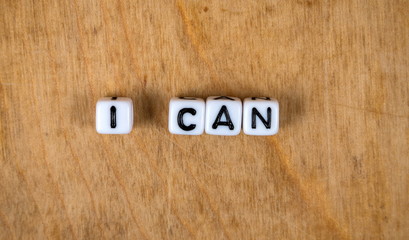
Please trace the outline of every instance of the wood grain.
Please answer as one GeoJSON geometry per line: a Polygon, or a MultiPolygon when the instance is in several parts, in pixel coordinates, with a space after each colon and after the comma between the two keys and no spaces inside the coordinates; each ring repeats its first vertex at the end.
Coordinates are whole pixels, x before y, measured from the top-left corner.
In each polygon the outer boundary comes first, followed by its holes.
{"type": "Polygon", "coordinates": [[[335,1],[313,0],[208,1],[50,0],[0,0],[0,233],[0,239],[409,239],[409,0],[343,0],[335,1]],[[167,128],[168,100],[175,95],[204,97],[221,94],[240,97],[271,96],[280,101],[280,133],[271,137],[253,137],[242,134],[236,137],[208,136],[177,136],[169,134],[167,128]],[[130,135],[98,135],[95,130],[95,102],[103,96],[127,96],[133,99],[135,107],[135,127],[130,135]]]}

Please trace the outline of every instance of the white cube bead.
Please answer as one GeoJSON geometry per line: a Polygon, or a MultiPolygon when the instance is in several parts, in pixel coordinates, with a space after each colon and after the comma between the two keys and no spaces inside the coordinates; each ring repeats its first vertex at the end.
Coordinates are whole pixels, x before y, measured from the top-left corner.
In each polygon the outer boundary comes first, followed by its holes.
{"type": "Polygon", "coordinates": [[[169,107],[169,119],[168,124],[169,130],[172,134],[191,135],[201,135],[204,131],[205,109],[205,103],[203,99],[190,97],[175,97],[170,100],[169,107]]]}
{"type": "Polygon", "coordinates": [[[207,98],[206,103],[206,108],[205,129],[206,133],[212,135],[237,135],[241,132],[242,114],[242,103],[240,99],[235,97],[219,96],[212,96],[207,98]]]}
{"type": "Polygon", "coordinates": [[[273,135],[277,133],[279,128],[279,105],[277,100],[266,97],[254,97],[250,98],[245,98],[243,105],[243,130],[245,134],[250,135],[258,135],[260,136],[273,135]]]}
{"type": "Polygon", "coordinates": [[[98,100],[96,107],[96,132],[103,134],[127,134],[131,132],[133,125],[133,104],[131,98],[119,97],[106,97],[98,100]]]}

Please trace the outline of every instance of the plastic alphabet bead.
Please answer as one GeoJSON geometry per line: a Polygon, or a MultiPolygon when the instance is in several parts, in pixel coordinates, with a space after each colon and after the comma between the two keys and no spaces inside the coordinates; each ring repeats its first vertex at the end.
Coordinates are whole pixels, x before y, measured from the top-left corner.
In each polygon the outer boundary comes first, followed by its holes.
{"type": "MultiPolygon", "coordinates": [[[[250,135],[265,136],[277,134],[279,127],[279,105],[277,100],[266,97],[255,97],[245,98],[243,102],[237,97],[221,96],[211,96],[206,99],[206,103],[202,98],[188,97],[175,97],[170,100],[169,105],[169,119],[168,126],[170,133],[184,135],[200,135],[204,132],[211,135],[220,135],[231,136],[240,134],[242,127],[245,134],[250,135]]],[[[133,104],[131,98],[121,97],[106,97],[98,100],[96,107],[96,129],[99,134],[127,134],[132,131],[133,123],[133,104]]]]}
{"type": "Polygon", "coordinates": [[[256,135],[260,136],[273,135],[277,133],[279,128],[279,106],[277,100],[266,97],[252,97],[244,99],[243,104],[243,130],[245,134],[250,135],[256,135]]]}
{"type": "Polygon", "coordinates": [[[127,134],[131,132],[133,125],[133,104],[131,98],[119,97],[106,97],[98,100],[96,107],[96,131],[101,134],[127,134]]]}
{"type": "Polygon", "coordinates": [[[212,135],[223,135],[230,136],[239,134],[241,130],[242,118],[242,103],[240,99],[235,97],[221,96],[212,96],[207,98],[206,102],[206,106],[205,129],[206,133],[212,135]]]}
{"type": "Polygon", "coordinates": [[[191,135],[199,135],[203,134],[204,130],[205,112],[205,104],[204,100],[199,98],[185,97],[175,97],[170,100],[169,107],[169,131],[174,134],[191,135]]]}

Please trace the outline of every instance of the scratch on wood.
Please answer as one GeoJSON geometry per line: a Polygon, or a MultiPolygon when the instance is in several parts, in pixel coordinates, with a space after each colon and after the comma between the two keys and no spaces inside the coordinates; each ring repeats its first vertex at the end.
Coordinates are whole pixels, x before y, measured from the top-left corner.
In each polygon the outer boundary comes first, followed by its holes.
{"type": "Polygon", "coordinates": [[[384,115],[392,117],[400,118],[409,119],[409,116],[405,115],[393,114],[394,113],[383,112],[375,110],[364,108],[357,107],[341,104],[332,104],[333,106],[337,106],[347,108],[354,110],[370,113],[380,115],[384,115]]]}
{"type": "Polygon", "coordinates": [[[196,35],[194,31],[194,27],[191,23],[192,19],[191,21],[188,16],[187,10],[184,4],[181,0],[178,0],[176,3],[177,8],[180,14],[184,28],[185,35],[186,35],[188,40],[190,41],[193,48],[196,52],[199,57],[207,66],[211,66],[211,64],[207,59],[204,49],[201,46],[200,40],[196,37],[196,35]]]}
{"type": "Polygon", "coordinates": [[[90,69],[90,65],[87,57],[85,53],[85,50],[83,44],[83,39],[87,39],[84,36],[84,31],[81,22],[79,14],[80,12],[79,7],[78,0],[74,0],[75,11],[77,28],[78,28],[79,38],[78,44],[79,44],[80,53],[82,56],[83,61],[85,65],[87,76],[87,81],[88,85],[91,95],[92,98],[95,99],[94,92],[95,92],[94,85],[92,81],[92,77],[90,69]]]}
{"type": "MultiPolygon", "coordinates": [[[[192,172],[192,171],[191,167],[189,163],[186,163],[189,171],[189,174],[198,188],[199,191],[203,193],[203,194],[206,198],[209,204],[210,209],[212,210],[213,214],[215,214],[216,218],[220,224],[222,230],[228,239],[231,239],[230,235],[227,231],[224,223],[221,218],[220,213],[217,207],[210,198],[207,192],[204,188],[195,177],[192,172]]],[[[175,146],[176,146],[181,149],[184,154],[190,154],[178,144],[172,140],[168,138],[165,138],[169,141],[175,146]]],[[[145,154],[146,154],[150,157],[149,158],[153,159],[149,154],[148,152],[144,150],[145,154]]],[[[156,165],[153,160],[150,162],[156,165]]]]}
{"type": "MultiPolygon", "coordinates": [[[[55,189],[56,196],[57,196],[61,204],[63,210],[66,216],[70,231],[74,239],[78,239],[74,231],[72,222],[68,213],[64,199],[62,195],[61,190],[59,185],[54,178],[51,172],[50,168],[49,163],[47,160],[47,152],[46,150],[44,141],[43,136],[41,136],[37,139],[39,139],[39,147],[43,157],[46,168],[48,174],[51,179],[52,184],[55,189]]],[[[37,122],[40,123],[40,117],[38,111],[35,111],[35,114],[37,122]]],[[[36,106],[37,109],[39,109],[38,99],[34,97],[34,102],[36,106]]],[[[41,132],[42,127],[39,124],[39,131],[41,132]]]]}
{"type": "Polygon", "coordinates": [[[15,236],[15,231],[13,231],[9,221],[6,216],[6,214],[5,216],[1,210],[0,212],[0,219],[9,231],[11,236],[14,238],[12,239],[17,239],[16,234],[15,236]]]}
{"type": "MultiPolygon", "coordinates": [[[[119,178],[120,174],[119,175],[118,170],[115,165],[111,162],[110,158],[107,158],[106,160],[112,168],[113,170],[113,175],[117,182],[121,188],[121,189],[124,194],[125,199],[129,209],[130,209],[130,213],[132,218],[138,229],[145,239],[153,239],[148,234],[146,230],[140,223],[141,221],[136,217],[126,189],[124,184],[120,177],[119,178]]],[[[108,146],[104,139],[103,143],[104,143],[103,151],[104,150],[107,154],[105,155],[109,156],[109,153],[107,152],[108,146]]]]}
{"type": "MultiPolygon", "coordinates": [[[[125,19],[123,11],[122,2],[123,1],[119,0],[117,1],[119,6],[118,9],[120,17],[122,23],[122,27],[124,32],[125,40],[127,43],[129,49],[130,59],[131,57],[131,62],[133,66],[135,75],[139,75],[137,74],[140,72],[137,66],[135,59],[136,59],[135,54],[135,52],[130,40],[128,30],[128,25],[125,19]]],[[[146,85],[142,83],[144,82],[138,81],[142,86],[142,89],[146,85]]],[[[138,79],[143,80],[143,81],[147,79],[142,79],[142,77],[140,76],[138,76],[138,79]]]]}
{"type": "Polygon", "coordinates": [[[281,164],[292,182],[292,184],[298,188],[300,193],[303,198],[314,211],[318,211],[326,220],[331,228],[337,231],[343,239],[350,239],[348,232],[345,226],[341,227],[339,223],[334,218],[330,216],[326,208],[323,204],[325,201],[313,192],[309,193],[306,188],[303,184],[301,179],[297,172],[290,165],[289,157],[287,156],[275,137],[270,137],[269,139],[272,144],[276,150],[281,164]],[[318,204],[314,204],[314,199],[318,199],[320,207],[318,210],[317,205],[318,204]],[[324,209],[324,211],[320,210],[324,209]]]}
{"type": "MultiPolygon", "coordinates": [[[[81,164],[77,155],[74,151],[72,147],[72,145],[68,139],[65,130],[64,133],[64,138],[66,143],[70,150],[70,152],[75,162],[78,167],[80,175],[83,181],[89,195],[91,201],[91,205],[95,213],[97,212],[95,201],[91,190],[87,181],[85,177],[85,175],[82,169],[81,164]]],[[[97,223],[98,228],[101,233],[103,234],[104,238],[105,240],[106,238],[104,232],[105,232],[102,228],[100,223],[97,223]]]]}

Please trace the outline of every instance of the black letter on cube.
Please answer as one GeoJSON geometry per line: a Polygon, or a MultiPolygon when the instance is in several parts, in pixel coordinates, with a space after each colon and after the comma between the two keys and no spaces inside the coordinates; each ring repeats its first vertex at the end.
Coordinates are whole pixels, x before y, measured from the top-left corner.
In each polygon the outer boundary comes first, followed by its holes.
{"type": "Polygon", "coordinates": [[[180,128],[186,131],[190,131],[196,128],[196,124],[191,124],[188,126],[185,125],[183,121],[183,116],[185,113],[189,113],[193,115],[193,116],[196,115],[196,110],[192,108],[184,108],[179,111],[177,119],[178,125],[180,128]]]}
{"type": "Polygon", "coordinates": [[[220,110],[212,126],[213,129],[216,129],[219,125],[228,126],[230,130],[234,130],[234,126],[233,122],[232,122],[228,111],[226,106],[224,105],[223,105],[220,110]],[[226,117],[226,121],[220,121],[221,118],[224,113],[226,117]]]}
{"type": "Polygon", "coordinates": [[[259,118],[267,129],[270,129],[271,127],[271,109],[269,106],[267,109],[267,121],[263,118],[259,111],[255,108],[252,108],[252,128],[255,129],[256,129],[256,116],[259,117],[259,118]]]}
{"type": "Polygon", "coordinates": [[[116,107],[114,106],[113,105],[110,109],[111,125],[110,123],[111,127],[112,128],[116,128],[116,107]]]}

